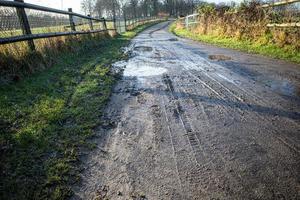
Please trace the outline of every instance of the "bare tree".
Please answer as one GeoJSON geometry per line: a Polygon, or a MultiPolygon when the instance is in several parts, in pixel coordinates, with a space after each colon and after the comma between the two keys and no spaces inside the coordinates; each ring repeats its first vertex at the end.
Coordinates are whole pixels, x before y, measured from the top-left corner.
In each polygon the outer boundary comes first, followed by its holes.
{"type": "Polygon", "coordinates": [[[95,0],[82,0],[81,3],[81,9],[85,12],[86,16],[87,14],[91,14],[92,16],[95,6],[95,0]]]}
{"type": "Polygon", "coordinates": [[[104,16],[110,18],[114,18],[119,11],[120,5],[120,0],[96,0],[94,9],[97,13],[100,16],[104,16]]]}
{"type": "Polygon", "coordinates": [[[193,13],[198,4],[203,1],[199,0],[82,0],[82,7],[85,12],[88,13],[92,12],[92,10],[100,17],[104,16],[110,18],[114,18],[117,16],[122,16],[125,18],[129,19],[148,16],[155,16],[162,12],[167,13],[171,16],[187,15],[193,13]],[[92,9],[91,6],[95,6],[92,9]]]}
{"type": "Polygon", "coordinates": [[[138,0],[130,0],[129,3],[130,6],[132,10],[132,13],[134,18],[137,18],[137,14],[138,0]]]}
{"type": "Polygon", "coordinates": [[[97,15],[99,18],[103,17],[103,16],[105,12],[105,9],[104,2],[105,4],[104,0],[96,0],[95,6],[94,10],[97,15]]]}

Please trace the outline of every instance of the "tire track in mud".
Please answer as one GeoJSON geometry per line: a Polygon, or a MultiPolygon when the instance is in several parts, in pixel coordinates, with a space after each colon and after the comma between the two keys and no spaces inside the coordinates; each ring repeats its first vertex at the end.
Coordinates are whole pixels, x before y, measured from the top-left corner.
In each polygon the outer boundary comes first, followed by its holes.
{"type": "MultiPolygon", "coordinates": [[[[225,74],[233,76],[232,75],[232,70],[230,70],[222,65],[215,63],[211,62],[208,60],[200,56],[197,56],[197,59],[200,59],[203,64],[209,66],[210,70],[208,70],[209,72],[212,68],[215,71],[221,72],[222,73],[212,74],[220,77],[224,80],[226,80],[226,83],[230,83],[230,86],[234,86],[235,88],[239,90],[238,94],[242,94],[244,93],[251,97],[250,99],[256,100],[253,102],[255,103],[260,102],[260,104],[264,106],[268,106],[272,105],[273,107],[280,106],[281,109],[286,109],[280,105],[276,104],[278,103],[275,101],[277,103],[272,102],[265,101],[265,99],[260,96],[256,95],[257,91],[252,90],[252,86],[246,85],[248,90],[244,89],[243,87],[236,83],[237,82],[245,84],[246,83],[252,78],[248,76],[248,79],[244,78],[244,77],[239,75],[235,72],[233,72],[234,76],[238,79],[233,81],[222,75],[220,74],[225,73],[225,74]]],[[[193,57],[189,56],[187,56],[190,61],[196,63],[193,57]]],[[[299,124],[294,122],[293,120],[290,120],[291,123],[294,123],[295,126],[300,126],[299,124]]],[[[280,96],[276,96],[277,99],[278,97],[278,101],[284,101],[280,96]]],[[[192,55],[193,54],[195,53],[188,48],[183,48],[188,51],[191,51],[192,55]]],[[[260,87],[256,83],[254,88],[260,87]]],[[[259,88],[260,92],[261,92],[265,89],[261,88],[259,88]]],[[[197,67],[202,69],[201,65],[197,65],[197,67]]],[[[179,47],[184,47],[181,45],[179,45],[179,47]]],[[[256,80],[255,80],[254,82],[260,82],[256,80]]],[[[240,64],[244,66],[244,63],[240,64]]],[[[252,63],[246,63],[249,65],[252,63]]],[[[208,75],[208,72],[204,74],[208,75]]],[[[264,95],[266,95],[265,92],[264,95]]],[[[206,70],[201,70],[204,71],[206,70]]],[[[288,120],[290,119],[285,119],[288,120]]]]}
{"type": "MultiPolygon", "coordinates": [[[[226,102],[228,97],[229,101],[233,102],[233,106],[237,108],[240,115],[244,117],[245,113],[250,114],[252,114],[247,110],[252,110],[251,106],[250,105],[246,103],[238,97],[230,90],[226,87],[216,80],[208,76],[205,76],[209,79],[207,79],[203,76],[198,75],[197,77],[203,84],[207,85],[207,87],[211,88],[215,88],[214,91],[221,91],[217,94],[221,94],[225,96],[221,98],[226,102]],[[239,103],[240,104],[244,105],[245,109],[241,110],[239,103]],[[219,86],[215,85],[218,84],[219,86]]],[[[290,145],[295,143],[288,138],[283,136],[277,135],[279,133],[274,131],[272,133],[268,133],[271,134],[275,137],[283,144],[292,150],[300,155],[300,148],[295,146],[290,145]],[[287,140],[288,142],[284,141],[287,140]]],[[[263,121],[264,127],[266,129],[271,126],[277,126],[274,122],[263,117],[255,112],[253,114],[261,121],[263,121]]],[[[295,119],[298,119],[298,115],[296,113],[295,119]]],[[[279,126],[278,129],[280,130],[279,126]]]]}
{"type": "MultiPolygon", "coordinates": [[[[248,111],[244,111],[237,107],[239,106],[234,106],[234,112],[227,107],[228,105],[227,101],[235,102],[239,103],[244,101],[228,88],[214,78],[211,80],[212,77],[206,77],[207,74],[200,73],[201,75],[198,76],[196,82],[200,82],[211,91],[218,97],[224,101],[219,102],[223,109],[234,119],[240,119],[246,121],[250,121],[244,117],[252,113],[248,111]],[[204,81],[200,78],[205,77],[204,81]]],[[[187,53],[184,55],[180,55],[182,54],[177,55],[177,52],[181,52],[174,49],[170,49],[168,45],[167,47],[162,47],[163,50],[173,55],[174,59],[180,61],[178,62],[186,61],[186,57],[191,60],[191,64],[195,65],[195,61],[190,58],[195,55],[187,53]]],[[[261,147],[261,145],[265,146],[265,144],[259,141],[268,141],[268,137],[256,137],[258,133],[255,134],[251,134],[252,139],[250,141],[258,142],[261,147]]],[[[271,134],[269,129],[268,131],[268,126],[273,126],[269,124],[266,124],[264,130],[266,132],[272,135],[277,133],[274,133],[271,129],[271,134]]],[[[185,72],[188,71],[191,76],[195,74],[196,75],[200,72],[194,72],[189,69],[186,69],[185,72]]],[[[245,98],[247,100],[251,99],[255,99],[250,94],[246,93],[245,98]]],[[[189,66],[190,63],[188,61],[187,63],[183,62],[183,67],[189,66]]],[[[284,141],[280,141],[280,138],[276,138],[278,142],[284,145],[284,141]]],[[[255,113],[256,117],[259,119],[262,117],[255,113]]],[[[268,144],[277,144],[273,140],[268,144]]],[[[291,151],[292,149],[288,144],[287,146],[291,151]]],[[[251,150],[252,146],[249,146],[249,150],[251,150]]],[[[267,169],[265,170],[271,171],[273,170],[267,169]]],[[[249,109],[248,104],[246,108],[249,109]]],[[[256,121],[250,120],[254,123],[256,121]]],[[[271,122],[268,119],[267,122],[271,122]]],[[[190,76],[186,79],[191,78],[190,76]]],[[[241,92],[236,92],[239,94],[241,92]]],[[[274,160],[274,157],[271,159],[274,160]]],[[[272,155],[275,156],[277,155],[272,155]]]]}
{"type": "MultiPolygon", "coordinates": [[[[216,80],[212,78],[205,73],[206,74],[200,73],[203,75],[201,76],[199,75],[194,77],[198,78],[200,82],[208,88],[225,101],[229,96],[229,100],[235,102],[233,101],[237,100],[237,102],[241,102],[241,99],[235,95],[232,91],[227,88],[222,84],[216,80]],[[220,87],[219,87],[215,84],[213,83],[217,83],[220,87]]],[[[275,124],[273,122],[264,118],[258,114],[254,113],[258,119],[259,118],[262,122],[263,120],[264,129],[267,130],[266,132],[273,135],[273,137],[274,137],[284,145],[295,152],[295,153],[300,154],[299,148],[289,145],[295,143],[288,138],[277,135],[278,132],[274,131],[268,129],[268,127],[272,126],[275,124]],[[289,143],[288,143],[284,140],[288,140],[289,143]],[[267,123],[271,123],[271,125],[269,124],[267,123]]],[[[236,110],[240,113],[240,117],[245,115],[245,111],[241,109],[239,106],[234,106],[239,110],[236,110]]],[[[247,108],[251,109],[251,107],[247,104],[245,104],[247,108]]],[[[231,111],[225,108],[229,113],[231,111]]],[[[191,71],[188,73],[192,75],[191,71]]],[[[247,111],[246,111],[248,114],[251,112],[247,111]]],[[[195,74],[199,73],[200,72],[195,72],[195,74]]],[[[226,104],[223,105],[226,106],[226,104]]],[[[296,119],[298,119],[297,116],[296,119]]]]}
{"type": "MultiPolygon", "coordinates": [[[[231,93],[226,90],[222,90],[222,88],[218,88],[218,92],[214,89],[212,89],[216,87],[216,85],[211,85],[211,86],[206,83],[207,82],[202,81],[200,76],[198,77],[194,77],[197,78],[199,80],[201,80],[201,83],[211,90],[211,91],[224,100],[226,100],[223,98],[227,98],[232,96],[231,93]],[[224,92],[226,93],[225,97],[223,97],[224,92]]],[[[256,135],[251,134],[253,138],[253,140],[259,143],[261,142],[258,141],[268,141],[268,138],[264,137],[263,136],[260,140],[256,135]]],[[[227,110],[227,112],[231,113],[231,111],[226,108],[226,105],[222,105],[224,106],[223,109],[227,110]]],[[[267,126],[266,124],[264,130],[270,134],[269,130],[267,128],[268,124],[267,126]]],[[[285,144],[283,140],[282,142],[279,137],[274,137],[283,144],[285,144]]],[[[240,112],[240,116],[243,116],[243,111],[239,109],[238,112],[239,114],[240,112]]],[[[259,119],[262,117],[257,114],[255,115],[258,116],[259,119]]],[[[287,145],[288,148],[291,149],[290,145],[287,145]]],[[[273,142],[272,142],[269,144],[277,144],[273,142]]],[[[268,171],[272,171],[271,169],[267,169],[268,171]]],[[[231,116],[236,117],[236,115],[233,115],[231,116]]],[[[192,76],[192,73],[188,73],[192,76]]],[[[234,97],[233,95],[233,98],[235,101],[234,97]]],[[[289,168],[288,166],[285,167],[289,168]]],[[[275,155],[274,155],[275,157],[277,156],[275,155]]],[[[275,158],[271,159],[274,160],[274,159],[275,158]]],[[[188,71],[187,69],[186,71],[188,71]]],[[[263,144],[259,144],[261,145],[263,144]]]]}
{"type": "MultiPolygon", "coordinates": [[[[224,85],[219,82],[216,84],[211,85],[211,86],[205,82],[201,80],[201,77],[205,77],[205,74],[201,74],[203,75],[196,78],[201,81],[201,83],[211,90],[211,91],[221,99],[224,101],[220,103],[226,111],[234,118],[238,118],[243,119],[245,121],[249,119],[245,119],[244,115],[249,114],[249,112],[244,112],[243,110],[234,108],[235,112],[237,111],[240,115],[236,115],[236,113],[233,113],[232,110],[228,109],[226,101],[229,100],[235,103],[237,99],[239,103],[242,99],[238,97],[232,92],[227,88],[223,89],[224,85]],[[213,88],[217,86],[217,90],[213,88]]],[[[168,49],[163,47],[164,50],[167,51],[173,55],[174,59],[179,61],[180,62],[183,60],[185,60],[185,56],[181,55],[180,56],[176,55],[177,51],[168,49]]],[[[255,135],[251,134],[253,138],[252,140],[255,141],[259,141],[259,139],[255,135]]],[[[269,133],[268,126],[271,126],[267,124],[264,129],[265,131],[269,133]]],[[[260,140],[263,141],[267,141],[269,140],[265,137],[264,137],[260,140]]],[[[284,141],[280,141],[280,137],[276,139],[283,145],[284,141]]],[[[186,63],[183,67],[190,65],[188,64],[190,63],[186,63]]],[[[249,99],[248,95],[244,95],[245,97],[249,99]]],[[[288,145],[286,146],[290,149],[292,148],[288,145]]],[[[193,55],[191,54],[185,54],[191,56],[193,55]]],[[[260,117],[257,113],[256,115],[257,115],[259,119],[260,117]]],[[[189,72],[189,69],[184,70],[189,72]]],[[[196,71],[195,74],[199,74],[196,71]]],[[[211,81],[217,81],[215,80],[210,80],[211,81]]],[[[252,147],[249,146],[250,150],[252,147]]],[[[206,80],[206,81],[210,81],[208,80],[210,79],[206,80]]],[[[274,145],[274,142],[269,143],[273,143],[274,145]]],[[[188,73],[191,74],[193,73],[188,73]]]]}
{"type": "MultiPolygon", "coordinates": [[[[189,143],[196,161],[196,165],[192,166],[188,175],[189,187],[193,187],[194,191],[201,189],[202,194],[207,194],[211,190],[216,191],[220,190],[220,195],[224,197],[233,192],[233,190],[238,188],[231,188],[227,185],[230,182],[237,186],[242,182],[241,178],[238,175],[232,176],[229,179],[223,176],[225,173],[220,173],[220,167],[226,165],[226,161],[221,155],[217,155],[215,158],[207,142],[203,143],[198,136],[199,132],[195,131],[195,130],[190,123],[190,119],[183,108],[181,104],[181,98],[175,91],[172,81],[168,75],[164,75],[163,80],[164,83],[167,87],[168,93],[171,94],[171,99],[176,101],[174,112],[174,117],[178,119],[181,123],[185,130],[185,135],[189,143]],[[213,189],[210,187],[216,187],[213,189]]],[[[239,192],[235,191],[234,193],[236,194],[239,192]]]]}
{"type": "MultiPolygon", "coordinates": [[[[173,148],[174,156],[176,162],[177,176],[178,177],[182,195],[181,198],[173,198],[176,199],[191,199],[196,196],[202,196],[207,193],[205,191],[202,187],[199,187],[199,179],[201,179],[201,171],[197,169],[198,164],[194,156],[193,149],[189,151],[187,150],[193,147],[190,146],[185,148],[183,144],[185,140],[184,139],[181,131],[177,127],[178,123],[174,121],[174,110],[176,107],[171,109],[170,103],[168,99],[169,104],[162,97],[162,103],[164,107],[164,113],[166,118],[169,123],[167,126],[170,140],[173,148]],[[193,158],[189,157],[192,152],[193,158]],[[168,125],[172,123],[172,127],[168,125]],[[189,177],[195,178],[193,179],[189,177]]],[[[183,126],[183,130],[185,130],[184,128],[183,126]]]]}
{"type": "Polygon", "coordinates": [[[181,179],[180,174],[178,163],[178,159],[176,153],[175,145],[174,144],[174,140],[173,138],[171,129],[169,123],[170,125],[167,113],[165,106],[166,105],[164,101],[165,100],[161,100],[163,101],[163,109],[165,117],[167,124],[167,128],[169,136],[170,139],[173,152],[173,156],[175,163],[175,164],[177,175],[178,182],[180,186],[180,190],[183,195],[183,193],[184,189],[182,183],[183,185],[182,181],[182,177],[181,179]]]}
{"type": "MultiPolygon", "coordinates": [[[[236,194],[240,194],[239,198],[240,197],[244,194],[246,190],[247,190],[252,187],[251,186],[247,186],[243,180],[246,177],[242,178],[238,173],[235,172],[242,172],[238,169],[246,163],[240,162],[235,162],[235,159],[232,159],[227,153],[225,154],[220,153],[220,152],[216,154],[214,151],[208,151],[208,154],[214,157],[218,158],[218,160],[214,163],[216,167],[215,168],[211,166],[211,167],[220,173],[218,173],[222,178],[220,179],[227,183],[222,185],[227,185],[226,190],[230,193],[236,194]],[[221,174],[220,169],[217,169],[221,166],[224,166],[224,169],[221,174]],[[222,177],[222,175],[223,174],[227,174],[226,177],[222,177]],[[242,187],[243,189],[241,193],[241,186],[244,186],[242,187]]],[[[211,141],[206,139],[206,137],[201,137],[203,141],[204,144],[208,144],[205,148],[207,150],[213,147],[211,146],[221,146],[215,141],[211,143],[211,141]],[[211,145],[209,144],[215,144],[216,145],[211,145]]],[[[232,137],[225,136],[227,137],[221,137],[223,142],[226,144],[230,144],[231,148],[235,146],[236,141],[231,141],[227,139],[232,137]]],[[[244,144],[249,144],[249,139],[248,141],[244,139],[245,140],[244,142],[240,141],[240,142],[244,144]]],[[[209,134],[210,132],[210,135],[212,131],[204,131],[205,135],[209,134]]],[[[178,85],[179,90],[183,89],[185,94],[187,92],[185,88],[180,88],[178,85]]],[[[172,78],[176,83],[180,82],[180,80],[175,80],[177,79],[172,78]]],[[[230,152],[229,150],[226,150],[226,148],[222,148],[223,151],[230,152]]],[[[248,151],[252,148],[254,147],[252,146],[247,146],[246,148],[250,147],[248,151]]],[[[183,80],[188,80],[187,78],[183,78],[183,80]]],[[[266,169],[267,171],[271,171],[271,169],[266,169]]],[[[251,194],[254,193],[248,191],[250,195],[251,194]]],[[[196,105],[200,105],[197,101],[196,105]]],[[[249,198],[249,196],[245,196],[245,198],[249,198]]],[[[194,87],[191,87],[187,90],[189,90],[194,87]]],[[[198,106],[193,107],[198,109],[198,106]]],[[[205,110],[203,110],[204,115],[205,114],[205,110]]],[[[260,180],[264,183],[266,181],[260,180]]],[[[200,114],[202,112],[198,110],[200,114]]],[[[208,122],[210,121],[208,120],[204,120],[208,122]]],[[[212,123],[210,126],[214,126],[212,123]]],[[[256,155],[259,152],[255,152],[256,155]]],[[[275,179],[277,178],[275,177],[271,176],[275,179]]],[[[254,195],[252,198],[256,198],[254,195]]],[[[197,136],[199,137],[199,133],[197,136]]],[[[194,99],[193,97],[190,98],[194,99]]],[[[195,116],[192,117],[195,118],[195,116]]],[[[252,143],[251,140],[250,143],[252,143]]],[[[200,138],[198,139],[201,140],[200,138]]],[[[268,183],[267,181],[266,184],[268,183]]]]}
{"type": "MultiPolygon", "coordinates": [[[[213,184],[213,185],[218,187],[225,192],[225,195],[231,193],[240,194],[241,186],[243,181],[240,176],[235,173],[235,171],[228,169],[228,165],[224,157],[220,154],[216,154],[211,148],[213,145],[209,140],[201,141],[204,138],[200,138],[199,135],[208,134],[200,130],[196,130],[191,124],[189,114],[185,112],[183,107],[181,105],[183,104],[177,102],[178,115],[181,117],[187,133],[187,137],[193,150],[194,155],[197,162],[197,165],[193,167],[198,172],[194,172],[190,174],[191,182],[194,184],[202,187],[208,189],[207,185],[213,184]],[[220,166],[225,166],[225,171],[224,169],[222,174],[220,170],[222,167],[220,166]],[[212,180],[218,180],[219,182],[214,181],[209,184],[206,182],[212,180]],[[229,177],[224,175],[229,172],[229,177]],[[209,171],[209,176],[207,176],[207,171],[209,171]],[[232,183],[236,187],[231,187],[232,183]],[[237,190],[234,193],[233,190],[237,190]]],[[[175,99],[179,102],[183,101],[179,92],[175,92],[173,84],[169,76],[167,74],[164,78],[165,84],[169,86],[168,88],[172,91],[174,99],[175,99]]],[[[206,119],[204,123],[206,123],[210,120],[206,119]]],[[[243,191],[247,190],[245,187],[243,191]]],[[[203,110],[204,114],[205,114],[204,108],[203,110]]],[[[179,88],[184,90],[184,88],[179,88]]]]}
{"type": "MultiPolygon", "coordinates": [[[[186,72],[190,74],[193,77],[197,79],[210,90],[223,100],[225,102],[219,102],[224,105],[225,109],[229,112],[231,112],[225,107],[229,105],[225,103],[228,97],[231,102],[235,102],[235,107],[240,114],[241,119],[246,114],[252,114],[248,111],[253,109],[247,104],[245,104],[243,100],[217,80],[213,79],[206,73],[194,70],[195,74],[192,73],[186,66],[192,65],[196,67],[195,62],[189,54],[184,54],[186,55],[175,53],[176,52],[182,52],[180,51],[175,51],[175,49],[169,49],[165,47],[161,47],[166,51],[169,51],[178,61],[186,63],[182,65],[186,72]],[[246,108],[243,110],[237,105],[240,103],[246,108]],[[212,83],[218,84],[221,87],[219,87],[212,83]],[[206,81],[201,79],[207,77],[206,81]],[[196,74],[202,74],[197,76],[196,74]],[[214,88],[218,88],[217,90],[214,88]],[[189,60],[189,62],[186,61],[189,60]],[[208,85],[212,84],[214,85],[208,85]]],[[[271,134],[280,142],[296,153],[300,155],[300,148],[292,141],[288,138],[277,134],[281,132],[272,131],[272,134],[269,129],[268,133],[271,134]]],[[[266,130],[271,126],[278,126],[270,120],[264,118],[255,112],[254,111],[254,115],[261,120],[264,121],[263,125],[266,130]]],[[[299,113],[296,113],[295,119],[299,119],[299,113]]],[[[293,121],[291,122],[299,126],[300,125],[293,121]]],[[[253,105],[257,105],[257,102],[253,101],[256,103],[253,105]]],[[[244,96],[246,97],[249,95],[247,94],[244,96]]],[[[248,100],[253,98],[247,98],[248,100]]],[[[277,128],[280,130],[280,127],[277,128]]]]}
{"type": "MultiPolygon", "coordinates": [[[[216,72],[218,71],[222,71],[228,74],[230,74],[226,68],[221,65],[218,65],[214,63],[211,63],[204,58],[200,56],[196,55],[192,52],[182,55],[180,54],[181,59],[178,60],[184,60],[186,63],[187,61],[196,68],[201,69],[202,73],[209,77],[208,78],[212,79],[219,84],[225,89],[234,95],[238,100],[243,101],[243,99],[241,99],[231,90],[219,81],[218,81],[207,73],[205,71],[197,62],[201,62],[205,65],[212,69],[216,72]],[[191,56],[191,55],[195,55],[196,56],[191,56]],[[196,60],[199,59],[201,60],[196,60]]],[[[235,93],[239,94],[243,94],[239,96],[248,96],[251,98],[246,98],[247,101],[251,100],[255,100],[254,103],[260,102],[262,106],[268,106],[273,103],[264,101],[261,97],[259,97],[252,92],[251,91],[247,91],[237,84],[233,82],[232,82],[231,86],[234,86],[236,90],[237,89],[240,91],[235,93]],[[244,92],[247,95],[243,95],[244,92]]],[[[292,113],[293,114],[295,119],[300,119],[300,114],[296,112],[292,113]]],[[[290,122],[299,127],[300,125],[291,119],[290,122]]],[[[243,81],[241,82],[247,82],[246,79],[245,79],[240,76],[238,78],[243,81]]],[[[227,80],[225,76],[225,80],[229,81],[227,80]]],[[[186,49],[184,50],[188,50],[190,49],[186,49]]],[[[215,73],[217,76],[218,74],[215,73]]],[[[224,75],[223,78],[221,79],[224,79],[224,75]]],[[[235,76],[237,75],[236,73],[235,76]]]]}
{"type": "Polygon", "coordinates": [[[196,137],[188,119],[186,116],[185,112],[182,107],[181,102],[180,104],[179,98],[175,93],[173,85],[168,75],[164,75],[163,80],[164,84],[166,85],[170,95],[171,95],[171,99],[176,101],[175,106],[176,106],[174,110],[174,117],[178,120],[179,120],[182,125],[184,128],[190,144],[193,150],[193,153],[196,159],[198,165],[200,166],[199,160],[204,160],[205,157],[207,157],[207,155],[203,155],[204,153],[203,149],[200,145],[200,143],[198,139],[196,137]]]}

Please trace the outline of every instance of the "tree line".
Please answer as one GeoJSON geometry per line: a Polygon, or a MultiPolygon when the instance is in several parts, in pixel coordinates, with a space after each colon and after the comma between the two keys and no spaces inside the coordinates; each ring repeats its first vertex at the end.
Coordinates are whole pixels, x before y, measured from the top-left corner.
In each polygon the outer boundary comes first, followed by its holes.
{"type": "Polygon", "coordinates": [[[172,16],[176,16],[185,15],[193,13],[197,5],[203,1],[197,0],[82,0],[81,5],[82,10],[87,14],[93,15],[97,17],[105,17],[109,18],[120,17],[126,17],[126,19],[151,16],[156,16],[160,14],[166,14],[172,16]]]}

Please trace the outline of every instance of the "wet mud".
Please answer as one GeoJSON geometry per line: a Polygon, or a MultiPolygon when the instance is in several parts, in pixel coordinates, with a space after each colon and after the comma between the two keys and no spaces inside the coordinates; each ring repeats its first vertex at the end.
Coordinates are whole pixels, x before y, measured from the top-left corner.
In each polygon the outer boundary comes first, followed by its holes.
{"type": "Polygon", "coordinates": [[[75,194],[71,199],[168,199],[172,200],[197,199],[300,199],[300,102],[299,98],[300,66],[289,63],[194,42],[189,40],[177,38],[168,32],[169,21],[154,26],[138,35],[128,48],[132,55],[129,60],[119,62],[114,65],[115,71],[123,71],[123,76],[115,88],[112,96],[103,116],[103,124],[95,130],[97,135],[93,140],[97,145],[95,150],[82,157],[83,164],[82,181],[73,187],[75,194]],[[211,59],[208,55],[226,55],[211,59]]]}
{"type": "Polygon", "coordinates": [[[214,60],[220,61],[231,60],[232,58],[228,56],[222,55],[209,55],[209,59],[214,60]]]}

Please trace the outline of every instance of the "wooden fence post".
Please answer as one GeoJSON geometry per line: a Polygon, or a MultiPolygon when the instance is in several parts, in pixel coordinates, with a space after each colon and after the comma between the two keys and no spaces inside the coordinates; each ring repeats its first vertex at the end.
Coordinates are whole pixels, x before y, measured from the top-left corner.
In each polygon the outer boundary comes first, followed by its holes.
{"type": "Polygon", "coordinates": [[[126,15],[124,10],[123,12],[124,20],[125,32],[127,31],[127,27],[126,22],[127,24],[126,19],[126,15]]]}
{"type": "Polygon", "coordinates": [[[114,17],[113,20],[113,25],[115,30],[117,31],[116,17],[114,17]]]}
{"type": "MultiPolygon", "coordinates": [[[[30,35],[32,34],[29,23],[28,18],[27,16],[24,8],[16,8],[17,13],[20,24],[23,34],[24,35],[30,35]]],[[[35,51],[35,45],[33,40],[29,40],[27,41],[29,46],[29,47],[31,51],[35,51]]],[[[24,0],[15,0],[13,1],[24,3],[24,0]]]]}
{"type": "MultiPolygon", "coordinates": [[[[74,15],[70,14],[69,15],[70,26],[72,31],[76,31],[75,25],[74,21],[73,16],[74,15]]],[[[71,12],[72,12],[72,8],[68,8],[68,11],[71,12]]]]}
{"type": "MultiPolygon", "coordinates": [[[[89,19],[89,22],[90,30],[94,30],[93,26],[93,22],[92,19],[89,19]]],[[[88,17],[91,17],[91,15],[88,15],[88,17]]]]}
{"type": "Polygon", "coordinates": [[[103,19],[103,22],[104,30],[107,30],[107,26],[105,18],[101,18],[103,19]]]}

